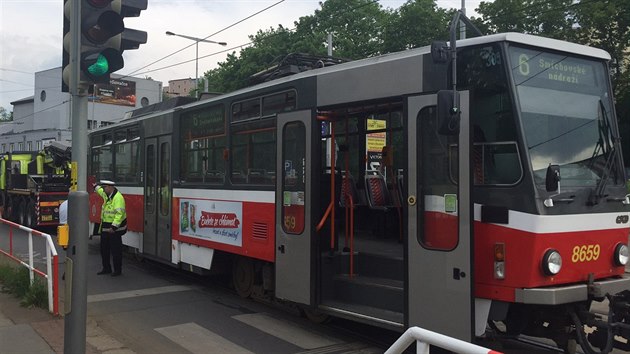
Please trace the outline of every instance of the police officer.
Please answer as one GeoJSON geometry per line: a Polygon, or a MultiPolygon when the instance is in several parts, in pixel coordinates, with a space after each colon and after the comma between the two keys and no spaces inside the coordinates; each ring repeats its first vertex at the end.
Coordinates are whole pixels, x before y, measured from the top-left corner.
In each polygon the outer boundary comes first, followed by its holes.
{"type": "Polygon", "coordinates": [[[127,232],[127,221],[124,196],[115,187],[115,182],[107,180],[101,180],[95,188],[95,192],[99,194],[104,200],[102,207],[100,230],[101,238],[100,245],[100,249],[102,260],[102,269],[97,273],[98,275],[109,274],[112,276],[117,276],[121,275],[122,269],[122,236],[127,232]],[[113,273],[110,263],[110,253],[113,260],[113,273]]]}

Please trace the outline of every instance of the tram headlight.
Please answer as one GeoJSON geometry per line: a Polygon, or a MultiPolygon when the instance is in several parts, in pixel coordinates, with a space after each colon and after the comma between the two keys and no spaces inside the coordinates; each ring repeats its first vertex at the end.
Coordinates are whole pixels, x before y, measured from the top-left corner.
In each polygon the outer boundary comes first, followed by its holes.
{"type": "Polygon", "coordinates": [[[552,249],[545,252],[542,262],[542,266],[543,270],[546,275],[555,275],[559,273],[561,269],[562,265],[562,258],[560,254],[557,250],[552,249]]]}
{"type": "Polygon", "coordinates": [[[620,266],[625,266],[628,262],[629,255],[628,246],[625,244],[619,243],[615,248],[614,255],[614,259],[615,265],[620,266]]]}

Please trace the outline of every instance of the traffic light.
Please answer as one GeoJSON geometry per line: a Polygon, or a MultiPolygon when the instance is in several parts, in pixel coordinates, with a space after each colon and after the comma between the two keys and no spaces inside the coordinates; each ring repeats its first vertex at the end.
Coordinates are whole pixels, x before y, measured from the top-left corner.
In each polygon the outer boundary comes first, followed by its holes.
{"type": "MultiPolygon", "coordinates": [[[[123,20],[126,17],[138,17],[141,11],[147,9],[147,0],[81,0],[81,38],[80,57],[79,61],[81,76],[79,81],[84,84],[97,83],[109,83],[110,74],[124,67],[122,55],[123,50],[137,49],[142,44],[146,43],[147,37],[146,32],[125,28],[123,20]]],[[[63,80],[62,89],[66,93],[69,80],[69,50],[71,42],[69,24],[69,6],[70,0],[64,0],[64,37],[63,80]]]]}

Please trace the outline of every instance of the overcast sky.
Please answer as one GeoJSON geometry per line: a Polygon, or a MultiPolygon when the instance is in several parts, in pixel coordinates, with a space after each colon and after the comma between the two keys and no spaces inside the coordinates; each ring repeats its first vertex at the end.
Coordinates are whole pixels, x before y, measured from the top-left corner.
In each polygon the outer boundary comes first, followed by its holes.
{"type": "MultiPolygon", "coordinates": [[[[166,31],[200,38],[204,38],[252,15],[266,8],[271,8],[207,39],[228,42],[227,47],[206,43],[199,43],[199,57],[216,54],[199,60],[199,74],[216,67],[217,62],[224,61],[227,52],[239,51],[241,46],[249,42],[248,36],[260,29],[276,28],[280,24],[290,29],[301,16],[312,15],[319,6],[318,0],[149,0],[148,9],[142,12],[140,17],[125,19],[125,27],[146,31],[148,35],[148,42],[136,50],[127,51],[123,54],[126,66],[116,73],[126,75],[131,74],[138,77],[151,77],[167,86],[169,80],[195,77],[195,42],[183,38],[165,35],[166,31]],[[188,48],[163,60],[159,60],[192,44],[188,48]],[[172,66],[187,61],[191,63],[172,66]]],[[[33,95],[34,73],[61,66],[62,44],[62,22],[63,0],[0,0],[0,106],[12,111],[10,102],[33,95]]],[[[438,6],[445,8],[461,7],[461,0],[438,0],[438,6]]],[[[384,8],[397,8],[405,2],[404,0],[379,0],[384,8]]],[[[466,0],[467,14],[471,14],[478,5],[479,0],[466,0]]]]}

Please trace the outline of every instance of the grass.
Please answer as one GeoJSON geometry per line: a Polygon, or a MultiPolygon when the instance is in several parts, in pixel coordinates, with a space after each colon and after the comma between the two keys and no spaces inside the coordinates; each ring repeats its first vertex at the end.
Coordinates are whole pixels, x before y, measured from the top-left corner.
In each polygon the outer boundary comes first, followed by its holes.
{"type": "Polygon", "coordinates": [[[30,278],[28,269],[24,267],[17,267],[7,264],[0,264],[0,280],[1,292],[10,293],[20,299],[21,306],[26,307],[38,307],[48,309],[48,300],[47,287],[44,281],[36,276],[32,285],[30,285],[30,278]]]}

